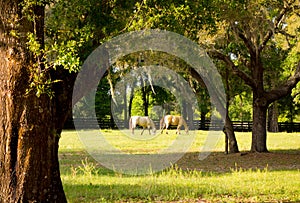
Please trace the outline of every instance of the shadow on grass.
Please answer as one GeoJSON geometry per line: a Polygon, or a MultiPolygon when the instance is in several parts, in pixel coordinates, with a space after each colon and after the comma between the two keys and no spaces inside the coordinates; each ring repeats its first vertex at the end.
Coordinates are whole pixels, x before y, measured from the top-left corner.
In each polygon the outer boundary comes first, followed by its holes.
{"type": "Polygon", "coordinates": [[[228,172],[234,169],[258,169],[279,170],[295,170],[300,169],[300,150],[275,150],[268,153],[258,153],[242,152],[234,154],[225,154],[221,152],[213,152],[205,159],[201,161],[198,158],[199,153],[188,153],[183,156],[177,163],[178,167],[185,169],[195,169],[204,171],[219,172],[228,172]]]}
{"type": "MultiPolygon", "coordinates": [[[[244,169],[246,170],[251,169],[255,170],[258,169],[279,170],[300,170],[300,150],[274,150],[268,153],[258,153],[242,152],[234,154],[225,154],[222,152],[212,152],[207,158],[203,160],[199,160],[199,153],[197,152],[183,154],[185,155],[175,163],[176,167],[183,170],[195,170],[205,172],[209,172],[224,173],[232,171],[234,169],[244,169]]],[[[72,168],[85,167],[86,164],[91,164],[104,175],[114,174],[114,172],[101,166],[101,164],[94,160],[87,152],[78,150],[77,151],[72,150],[60,152],[60,158],[61,174],[71,173],[70,172],[72,168]]]]}

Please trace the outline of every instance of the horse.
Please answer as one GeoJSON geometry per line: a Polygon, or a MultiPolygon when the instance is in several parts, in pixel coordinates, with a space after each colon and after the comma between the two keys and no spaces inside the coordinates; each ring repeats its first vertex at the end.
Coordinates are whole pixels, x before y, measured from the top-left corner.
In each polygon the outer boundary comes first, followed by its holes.
{"type": "Polygon", "coordinates": [[[160,126],[161,132],[162,134],[165,127],[166,131],[166,134],[168,134],[167,130],[170,125],[178,126],[177,127],[176,133],[180,134],[180,129],[183,124],[185,131],[188,135],[188,127],[186,122],[182,116],[165,115],[160,121],[160,126]]]}
{"type": "Polygon", "coordinates": [[[141,136],[147,127],[149,131],[149,136],[150,134],[150,129],[152,130],[152,134],[155,134],[156,132],[156,128],[154,123],[152,119],[151,119],[147,116],[143,117],[139,116],[131,116],[129,120],[129,129],[131,130],[132,134],[134,134],[134,130],[136,127],[138,125],[144,128],[143,129],[141,133],[141,136]]]}

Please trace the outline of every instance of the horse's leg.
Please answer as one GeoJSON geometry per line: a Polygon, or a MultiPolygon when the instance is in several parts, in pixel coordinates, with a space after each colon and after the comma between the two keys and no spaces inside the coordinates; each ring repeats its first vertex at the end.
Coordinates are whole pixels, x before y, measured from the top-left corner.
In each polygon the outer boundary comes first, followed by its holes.
{"type": "Polygon", "coordinates": [[[143,129],[141,133],[141,135],[142,135],[145,129],[145,127],[143,127],[143,129]]]}
{"type": "Polygon", "coordinates": [[[131,124],[130,122],[131,128],[131,132],[133,136],[134,134],[134,129],[136,128],[136,124],[134,120],[133,122],[130,118],[130,120],[131,124]]]}
{"type": "Polygon", "coordinates": [[[169,124],[166,124],[166,134],[168,134],[168,131],[167,130],[169,126],[169,124]]]}
{"type": "Polygon", "coordinates": [[[180,134],[180,130],[181,126],[180,123],[177,127],[177,129],[176,134],[180,134]]]}
{"type": "Polygon", "coordinates": [[[162,126],[161,130],[161,134],[162,134],[165,127],[165,123],[163,123],[162,126]]]}

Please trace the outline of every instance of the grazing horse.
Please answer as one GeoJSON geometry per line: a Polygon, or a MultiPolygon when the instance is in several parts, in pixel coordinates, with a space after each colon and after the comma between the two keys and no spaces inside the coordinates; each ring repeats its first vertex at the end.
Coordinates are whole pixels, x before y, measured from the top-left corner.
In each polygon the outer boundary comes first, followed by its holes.
{"type": "Polygon", "coordinates": [[[136,116],[132,116],[129,121],[129,128],[132,132],[132,134],[134,134],[134,130],[136,127],[138,125],[142,127],[143,127],[143,129],[141,133],[141,135],[142,135],[146,127],[147,129],[148,127],[149,133],[150,136],[150,127],[152,131],[152,134],[155,134],[156,132],[156,128],[154,123],[150,118],[146,116],[147,117],[136,116]]]}
{"type": "Polygon", "coordinates": [[[166,131],[166,134],[168,134],[167,130],[170,125],[174,125],[178,127],[177,128],[176,134],[180,134],[180,129],[182,125],[184,126],[186,134],[187,132],[188,134],[188,127],[186,122],[183,118],[182,116],[178,116],[166,115],[160,121],[160,126],[161,132],[162,134],[165,127],[166,131]]]}

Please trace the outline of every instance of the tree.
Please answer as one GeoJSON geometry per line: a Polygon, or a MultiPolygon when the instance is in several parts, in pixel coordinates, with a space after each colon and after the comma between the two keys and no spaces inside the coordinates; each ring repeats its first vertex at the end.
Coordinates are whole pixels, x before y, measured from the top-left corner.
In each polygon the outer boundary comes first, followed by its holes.
{"type": "MultiPolygon", "coordinates": [[[[217,29],[216,20],[216,8],[212,1],[184,1],[180,0],[160,1],[150,1],[136,2],[136,15],[134,15],[128,26],[128,30],[132,30],[150,28],[154,29],[159,28],[175,32],[197,42],[208,41],[200,39],[200,33],[206,32],[211,33],[217,29]]],[[[239,152],[233,129],[232,123],[228,115],[225,119],[226,128],[225,126],[226,133],[229,137],[230,141],[230,152],[239,152]]],[[[199,83],[197,84],[206,87],[200,75],[196,71],[192,70],[186,74],[190,74],[199,83]]],[[[218,107],[218,111],[225,112],[226,107],[220,104],[218,107]]],[[[210,38],[207,34],[206,38],[210,38]]]]}
{"type": "MultiPolygon", "coordinates": [[[[92,49],[99,45],[103,39],[116,32],[117,27],[121,29],[124,16],[129,15],[131,9],[130,2],[117,1],[111,2],[105,1],[101,2],[81,1],[75,3],[71,1],[59,1],[51,4],[45,24],[45,5],[47,1],[13,1],[1,0],[0,5],[1,20],[0,27],[0,126],[0,202],[66,202],[59,171],[58,152],[59,140],[63,125],[71,109],[73,86],[80,64],[80,59],[84,60],[92,49]],[[114,9],[120,12],[113,13],[114,9]],[[115,26],[111,26],[113,21],[115,26]],[[111,29],[106,29],[109,25],[111,29]],[[103,12],[99,12],[101,8],[103,12]]],[[[81,94],[75,98],[81,98],[81,94]]]]}
{"type": "MultiPolygon", "coordinates": [[[[240,77],[245,83],[251,87],[253,94],[253,125],[251,151],[256,152],[267,152],[266,139],[267,141],[266,126],[266,121],[267,109],[271,103],[287,95],[289,95],[300,79],[300,62],[299,57],[295,56],[298,51],[299,42],[297,36],[297,28],[290,32],[287,28],[292,24],[287,21],[292,16],[299,20],[299,16],[297,17],[299,10],[299,1],[270,2],[266,1],[250,1],[246,2],[240,1],[220,1],[219,9],[220,27],[227,30],[222,37],[216,37],[219,43],[212,47],[210,52],[212,56],[226,62],[232,73],[240,77]],[[280,49],[280,44],[276,36],[283,35],[289,45],[289,55],[293,58],[294,62],[292,65],[294,73],[287,78],[283,78],[280,85],[269,90],[265,87],[265,77],[266,63],[263,61],[267,60],[266,53],[266,49],[280,49]]],[[[284,66],[285,59],[281,65],[284,66]]]]}
{"type": "Polygon", "coordinates": [[[44,21],[44,6],[40,5],[29,5],[33,19],[28,19],[24,12],[25,7],[21,6],[20,1],[1,1],[0,12],[1,14],[0,37],[0,90],[1,94],[0,107],[0,121],[1,125],[0,132],[0,198],[2,202],[28,202],[32,201],[43,202],[66,202],[66,198],[64,193],[60,176],[58,157],[58,142],[64,121],[71,106],[66,100],[71,99],[71,92],[67,85],[67,80],[53,86],[54,96],[51,100],[49,95],[45,94],[40,95],[28,90],[33,81],[44,81],[52,77],[60,78],[64,77],[65,71],[59,70],[56,75],[49,72],[44,72],[44,67],[40,66],[36,66],[39,57],[34,55],[28,48],[28,42],[27,37],[28,33],[33,33],[41,46],[43,46],[44,35],[43,31],[44,21]],[[67,106],[60,106],[59,103],[65,103],[67,106]],[[41,72],[37,75],[36,70],[41,72]],[[36,78],[39,76],[44,78],[36,78]]]}

